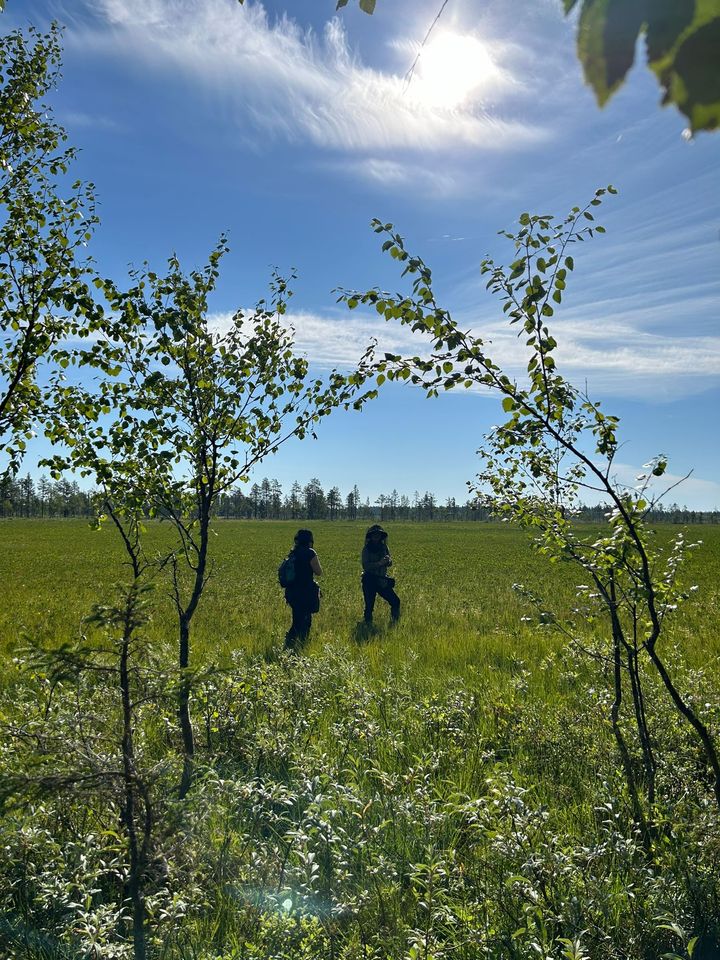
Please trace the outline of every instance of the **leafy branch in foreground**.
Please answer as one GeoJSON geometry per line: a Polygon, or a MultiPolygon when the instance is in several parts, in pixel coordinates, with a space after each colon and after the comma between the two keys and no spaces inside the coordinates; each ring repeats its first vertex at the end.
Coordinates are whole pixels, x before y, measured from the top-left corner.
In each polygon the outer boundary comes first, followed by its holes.
{"type": "MultiPolygon", "coordinates": [[[[612,667],[613,691],[610,719],[624,766],[635,817],[644,828],[645,820],[638,794],[638,778],[620,723],[625,686],[629,685],[638,740],[643,760],[642,778],[650,805],[654,804],[657,761],[647,720],[646,698],[639,666],[641,657],[649,659],[676,709],[694,731],[704,752],[716,801],[720,808],[720,764],[713,734],[698,714],[691,697],[682,693],[673,679],[660,649],[665,623],[687,596],[678,581],[678,570],[688,547],[680,535],[667,553],[656,543],[646,517],[664,494],[652,495],[650,481],[666,473],[666,457],[654,457],[633,488],[620,483],[613,474],[619,421],[558,373],[555,357],[558,344],[549,327],[556,307],[561,304],[574,264],[571,246],[604,231],[591,212],[613,188],[600,189],[585,208],[574,207],[565,220],[522,214],[517,232],[500,232],[513,244],[513,259],[506,267],[487,258],[482,265],[489,290],[500,298],[508,323],[518,329],[528,351],[526,383],[519,385],[492,360],[481,337],[461,328],[434,297],[431,271],[421,258],[410,255],[392,225],[373,221],[374,231],[386,237],[382,248],[404,266],[403,273],[413,277],[411,295],[390,295],[375,289],[363,293],[343,291],[340,298],[351,308],[367,303],[388,320],[398,320],[432,342],[430,356],[403,357],[389,353],[375,368],[378,380],[407,380],[424,388],[428,396],[437,396],[440,389],[485,387],[501,395],[506,421],[492,430],[480,451],[483,466],[475,492],[497,515],[520,524],[533,532],[537,549],[552,560],[577,564],[590,582],[579,586],[576,619],[563,627],[578,644],[589,619],[604,618],[610,641],[602,655],[612,667]],[[574,514],[588,492],[608,503],[606,529],[589,533],[579,527],[574,514]]],[[[543,623],[560,625],[550,613],[544,610],[543,623]]]]}
{"type": "Polygon", "coordinates": [[[61,53],[59,28],[54,24],[48,33],[14,31],[0,38],[0,455],[7,458],[8,471],[16,473],[43,400],[36,378],[38,365],[70,332],[85,334],[93,305],[86,283],[88,265],[77,258],[91,238],[97,221],[93,185],[76,181],[68,186],[63,183],[77,152],[64,144],[68,136],[42,100],[58,82],[61,53]]]}
{"type": "MultiPolygon", "coordinates": [[[[347,375],[333,371],[325,378],[311,377],[307,359],[294,353],[294,333],[284,318],[290,291],[287,280],[275,275],[269,301],[261,300],[252,312],[237,311],[224,326],[208,315],[208,299],[215,288],[227,243],[222,237],[204,268],[185,275],[177,258],[170,258],[167,275],[160,276],[146,268],[134,275],[134,286],[126,292],[101,281],[112,311],[104,334],[86,349],[69,351],[64,362],[97,371],[96,387],[68,384],[63,373],[54,380],[52,415],[46,423],[46,436],[67,449],[47,461],[55,477],[68,468],[93,477],[108,502],[127,517],[155,516],[172,524],[176,545],[164,562],[171,575],[171,593],[178,621],[180,683],[178,711],[185,764],[179,791],[184,798],[190,784],[195,747],[190,711],[190,627],[213,568],[210,547],[211,520],[220,497],[248,477],[250,470],[292,438],[314,435],[317,424],[339,406],[360,408],[376,391],[362,391],[365,376],[359,371],[347,375]]],[[[362,365],[371,359],[367,350],[362,365]]]]}

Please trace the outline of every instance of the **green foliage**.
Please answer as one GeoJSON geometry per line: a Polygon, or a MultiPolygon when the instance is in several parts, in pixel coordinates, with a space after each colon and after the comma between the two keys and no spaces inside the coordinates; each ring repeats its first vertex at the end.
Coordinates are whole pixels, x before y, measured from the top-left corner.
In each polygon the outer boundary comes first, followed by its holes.
{"type": "Polygon", "coordinates": [[[54,25],[46,36],[30,28],[27,35],[16,30],[0,38],[0,302],[0,452],[7,459],[11,470],[17,470],[43,398],[36,382],[37,366],[68,333],[87,335],[94,309],[86,284],[88,265],[77,260],[89,241],[96,222],[93,186],[77,181],[67,186],[65,181],[76,152],[65,146],[66,135],[43,100],[58,79],[61,55],[59,29],[54,25]]]}
{"type": "Polygon", "coordinates": [[[179,717],[186,760],[180,792],[184,796],[190,784],[194,740],[189,708],[191,679],[190,628],[211,571],[210,522],[219,497],[236,483],[247,481],[250,470],[289,439],[315,435],[316,425],[339,406],[359,408],[375,391],[362,392],[364,377],[359,371],[348,376],[333,371],[325,378],[311,377],[307,360],[293,352],[293,331],[283,320],[290,291],[286,280],[276,274],[271,283],[271,302],[260,301],[253,313],[235,312],[226,331],[216,329],[208,313],[208,299],[216,287],[221,259],[228,249],[222,237],[203,268],[185,275],[176,257],[170,257],[167,276],[160,276],[146,267],[133,275],[134,286],[122,292],[109,280],[96,282],[108,299],[111,312],[90,348],[68,349],[59,367],[89,367],[99,374],[91,388],[68,382],[66,373],[57,374],[49,391],[54,403],[44,425],[47,438],[68,450],[46,460],[54,477],[71,468],[93,478],[126,545],[128,523],[138,531],[143,517],[160,517],[172,523],[177,542],[160,564],[169,568],[179,633],[179,717]]]}
{"type": "Polygon", "coordinates": [[[276,275],[271,284],[271,301],[261,300],[252,313],[235,312],[225,331],[214,327],[206,306],[219,276],[219,262],[228,248],[223,237],[204,268],[185,276],[176,257],[170,258],[168,275],[162,277],[146,268],[134,276],[135,285],[122,292],[110,281],[96,281],[108,298],[111,312],[91,347],[67,350],[52,385],[53,407],[44,424],[47,437],[65,449],[46,461],[55,477],[70,467],[92,478],[115,509],[129,517],[161,517],[172,522],[179,538],[179,551],[202,580],[205,575],[208,524],[218,497],[237,483],[247,481],[250,470],[290,439],[314,435],[318,423],[340,405],[360,407],[375,391],[362,392],[363,377],[358,373],[347,376],[334,371],[325,378],[311,377],[307,360],[293,351],[293,329],[283,320],[290,291],[286,280],[276,275]],[[93,369],[98,374],[92,388],[68,380],[73,367],[93,369]]]}
{"type": "MultiPolygon", "coordinates": [[[[554,655],[565,642],[555,631],[539,631],[522,617],[530,614],[525,598],[512,588],[519,581],[535,594],[550,599],[557,618],[569,617],[577,605],[576,586],[587,580],[569,565],[548,563],[547,558],[528,548],[527,533],[508,523],[392,523],[390,536],[400,595],[406,600],[402,622],[392,631],[382,632],[368,646],[355,645],[354,629],[363,612],[358,579],[363,522],[312,521],[315,543],[324,567],[322,612],[314,619],[310,657],[329,643],[345,643],[361,661],[368,656],[379,673],[397,668],[411,652],[414,672],[444,683],[446,679],[478,673],[500,680],[513,672],[516,658],[524,658],[532,672],[531,695],[544,701],[557,695],[553,674],[538,670],[543,659],[554,655]]],[[[124,559],[122,544],[111,526],[93,532],[82,519],[47,521],[4,520],[1,524],[0,580],[6,585],[0,610],[0,659],[10,661],[27,635],[49,646],[76,642],[82,632],[90,643],[96,635],[80,622],[100,597],[110,595],[124,559]]],[[[215,569],[193,626],[197,666],[202,669],[215,662],[227,667],[238,647],[257,656],[270,655],[286,633],[289,613],[276,586],[276,570],[297,529],[297,521],[242,521],[216,521],[211,538],[215,569]]],[[[692,594],[679,616],[667,621],[668,644],[679,645],[684,659],[697,669],[720,656],[714,621],[720,600],[720,526],[691,527],[687,540],[704,539],[704,549],[693,551],[679,573],[683,589],[692,594]]],[[[154,616],[142,632],[154,649],[171,650],[177,631],[171,598],[163,588],[156,590],[154,616]]],[[[148,522],[143,538],[148,555],[167,555],[175,541],[168,522],[148,522]]],[[[603,623],[583,623],[583,641],[591,646],[606,642],[603,623]]],[[[657,532],[657,546],[667,549],[679,528],[662,525],[657,532]]],[[[601,528],[585,524],[584,531],[597,537],[601,528]]]]}
{"type": "MultiPolygon", "coordinates": [[[[373,14],[376,6],[376,0],[358,0],[360,9],[369,14],[373,14]]],[[[338,10],[348,5],[349,0],[337,0],[336,7],[338,10]]]]}
{"type": "MultiPolygon", "coordinates": [[[[562,0],[566,15],[579,5],[577,52],[587,81],[592,88],[599,104],[603,106],[624,81],[634,61],[637,40],[644,35],[648,65],[655,74],[663,91],[663,104],[673,103],[686,116],[693,131],[717,129],[720,121],[720,0],[579,0],[562,0]]],[[[372,15],[375,8],[375,0],[359,0],[359,8],[372,15]]],[[[336,10],[346,6],[350,0],[337,0],[336,10]]]]}
{"type": "MultiPolygon", "coordinates": [[[[495,524],[393,524],[391,535],[407,615],[398,627],[358,642],[351,631],[362,605],[357,576],[363,529],[351,523],[312,524],[323,564],[325,601],[306,657],[294,662],[277,654],[288,616],[274,586],[274,569],[295,528],[292,523],[218,523],[214,575],[197,625],[195,703],[197,742],[195,786],[181,806],[173,798],[180,769],[175,732],[177,675],[168,669],[175,627],[164,589],[144,594],[132,659],[137,762],[155,817],[146,883],[149,951],[157,959],[258,957],[405,960],[412,950],[475,960],[479,943],[487,955],[510,960],[582,949],[598,960],[640,960],[682,949],[672,924],[712,945],[720,832],[693,744],[672,710],[654,695],[648,697],[659,749],[674,757],[661,771],[657,848],[649,859],[633,823],[606,718],[605,667],[564,647],[559,636],[519,622],[526,604],[510,587],[516,577],[552,598],[559,617],[576,605],[572,567],[554,566],[531,550],[518,527],[495,524]]],[[[14,960],[131,955],[129,904],[123,900],[129,860],[121,826],[123,800],[119,761],[118,644],[124,619],[122,596],[111,590],[123,554],[110,530],[91,531],[81,522],[32,523],[4,522],[0,573],[7,587],[1,618],[0,777],[6,803],[0,823],[0,953],[14,960]],[[17,646],[19,627],[51,648],[50,656],[29,655],[17,646]]],[[[682,682],[720,718],[713,614],[718,600],[719,528],[707,527],[705,557],[692,557],[684,579],[700,583],[703,603],[690,603],[668,636],[697,667],[682,670],[682,682]]],[[[172,538],[166,523],[148,523],[147,550],[165,552],[172,538]]],[[[589,622],[582,629],[585,643],[601,642],[602,628],[589,622]]]]}
{"type": "MultiPolygon", "coordinates": [[[[579,661],[553,662],[574,696],[551,705],[528,696],[528,670],[438,684],[407,660],[395,671],[375,672],[370,661],[333,646],[303,661],[249,658],[238,651],[230,668],[207,675],[198,686],[198,701],[207,720],[198,751],[203,772],[182,810],[161,791],[174,763],[165,732],[173,721],[173,701],[161,695],[162,674],[156,676],[157,696],[137,717],[143,762],[155,772],[156,841],[147,883],[151,955],[161,960],[228,957],[404,960],[408,957],[489,957],[517,960],[538,956],[638,960],[680,950],[698,936],[710,950],[716,941],[717,856],[720,832],[716,814],[700,803],[693,750],[685,740],[677,744],[676,782],[662,809],[666,823],[649,858],[634,828],[597,695],[576,677],[579,661]]],[[[12,672],[13,697],[4,713],[0,771],[6,805],[0,831],[4,855],[0,868],[1,944],[11,960],[90,955],[131,956],[121,880],[128,867],[117,834],[119,798],[108,781],[34,795],[31,807],[21,778],[30,734],[44,729],[43,747],[61,768],[99,769],[115,703],[103,673],[67,676],[54,686],[34,662],[19,661],[12,672]]],[[[671,714],[657,717],[661,742],[678,734],[671,714]]]]}
{"type": "Polygon", "coordinates": [[[561,222],[548,215],[521,214],[516,232],[500,231],[512,243],[514,259],[506,266],[486,258],[481,266],[489,290],[499,297],[510,325],[518,325],[528,353],[526,383],[517,384],[491,359],[481,338],[459,326],[434,297],[431,271],[421,258],[410,255],[392,225],[373,221],[375,232],[387,236],[382,249],[404,265],[403,274],[413,277],[410,295],[392,296],[374,289],[365,292],[343,291],[340,297],[352,309],[360,303],[371,304],[390,321],[396,319],[430,341],[430,355],[405,358],[390,353],[375,368],[383,379],[408,379],[424,388],[429,397],[458,386],[487,388],[499,394],[507,420],[490,431],[479,452],[484,463],[476,490],[482,503],[500,517],[520,524],[534,533],[536,548],[553,562],[563,561],[579,566],[589,580],[578,587],[578,604],[574,616],[562,622],[532,593],[526,598],[540,610],[540,624],[562,630],[573,642],[580,645],[579,628],[589,619],[603,618],[606,626],[606,646],[586,652],[612,667],[613,697],[609,712],[638,824],[649,843],[649,830],[639,798],[638,781],[619,717],[626,692],[631,698],[644,767],[642,779],[650,807],[656,799],[657,761],[647,720],[639,660],[647,656],[662,679],[668,697],[699,738],[711,775],[716,802],[720,808],[720,763],[712,730],[672,679],[658,648],[664,625],[687,595],[678,585],[677,574],[688,548],[681,534],[668,551],[659,548],[646,521],[648,513],[667,491],[651,495],[651,480],[664,474],[668,461],[661,454],[648,463],[632,489],[616,480],[612,470],[618,448],[617,419],[563,377],[554,361],[557,342],[550,329],[554,303],[561,304],[569,272],[574,269],[571,246],[603,231],[591,212],[614,187],[599,189],[585,208],[574,207],[561,222]],[[589,536],[573,519],[584,495],[607,502],[607,528],[589,536]]]}
{"type": "MultiPolygon", "coordinates": [[[[603,105],[621,85],[634,61],[637,39],[644,34],[648,65],[654,72],[663,91],[663,104],[672,103],[686,116],[693,131],[716,129],[720,123],[720,4],[717,0],[582,0],[578,26],[577,48],[587,81],[593,89],[599,104],[603,105]]],[[[565,0],[566,11],[577,5],[577,0],[565,0]]]]}
{"type": "Polygon", "coordinates": [[[283,320],[290,291],[286,280],[276,275],[271,284],[271,301],[260,301],[253,313],[235,312],[225,331],[214,327],[206,306],[218,280],[220,260],[228,249],[223,237],[203,268],[186,276],[175,256],[170,259],[168,275],[162,277],[146,268],[134,276],[135,285],[122,292],[110,281],[96,281],[108,298],[111,312],[103,332],[89,348],[67,353],[64,363],[98,370],[100,377],[93,391],[67,382],[68,371],[54,379],[55,406],[45,425],[48,438],[69,448],[48,461],[55,475],[71,467],[93,478],[115,502],[132,509],[187,519],[189,527],[233,484],[246,480],[250,470],[290,438],[314,434],[317,423],[339,405],[361,405],[370,395],[360,393],[361,378],[332,373],[326,380],[310,377],[307,360],[293,353],[293,331],[283,320]]]}

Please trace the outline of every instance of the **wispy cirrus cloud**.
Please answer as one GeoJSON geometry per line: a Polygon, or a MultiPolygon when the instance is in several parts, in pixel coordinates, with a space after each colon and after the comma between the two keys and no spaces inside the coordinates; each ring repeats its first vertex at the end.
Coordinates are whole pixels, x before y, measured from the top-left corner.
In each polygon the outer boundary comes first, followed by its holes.
{"type": "MultiPolygon", "coordinates": [[[[325,368],[335,367],[346,368],[356,364],[370,342],[376,342],[379,354],[384,351],[411,354],[424,350],[425,342],[408,328],[397,324],[389,324],[382,319],[358,312],[338,312],[332,315],[323,315],[311,312],[289,311],[284,318],[286,325],[294,330],[296,349],[318,367],[325,368]]],[[[210,327],[220,332],[227,330],[233,317],[231,312],[214,313],[209,319],[210,327]]]]}
{"type": "Polygon", "coordinates": [[[124,132],[124,128],[122,124],[113,118],[105,115],[97,114],[93,114],[77,111],[70,111],[64,112],[60,111],[57,118],[64,124],[72,129],[87,128],[100,129],[104,131],[120,133],[124,132]]]}
{"type": "MultiPolygon", "coordinates": [[[[576,270],[567,278],[567,288],[551,322],[562,362],[572,364],[572,376],[587,375],[591,389],[609,389],[617,396],[648,397],[664,400],[696,394],[717,385],[720,372],[720,274],[718,270],[718,178],[715,168],[692,177],[692,191],[674,184],[644,196],[636,194],[630,202],[608,203],[597,216],[609,231],[601,239],[573,246],[576,270]]],[[[471,319],[488,302],[484,280],[475,265],[465,269],[454,285],[453,296],[457,311],[471,319]]],[[[496,258],[507,263],[513,253],[504,248],[496,258]]],[[[501,327],[495,333],[497,343],[504,336],[501,327]]]]}
{"type": "Polygon", "coordinates": [[[431,191],[434,197],[443,197],[455,192],[458,187],[456,178],[451,170],[431,168],[425,165],[411,162],[403,162],[393,159],[372,156],[358,159],[351,159],[335,165],[355,178],[359,178],[391,191],[406,187],[427,192],[431,191]]]}
{"type": "MultiPolygon", "coordinates": [[[[587,384],[591,394],[662,400],[694,395],[716,382],[720,371],[720,337],[696,337],[669,336],[640,330],[626,323],[612,321],[600,328],[578,322],[563,323],[561,341],[557,350],[557,363],[569,380],[579,386],[587,384]]],[[[371,341],[377,342],[377,351],[426,356],[431,352],[429,342],[398,323],[356,311],[327,315],[305,312],[290,312],[286,322],[295,329],[296,348],[318,367],[347,367],[354,364],[371,341]]],[[[508,374],[522,378],[528,358],[523,337],[517,337],[514,329],[495,321],[474,323],[474,330],[486,343],[488,353],[508,374]]],[[[230,313],[214,315],[213,324],[219,331],[228,325],[230,313]]]]}
{"type": "MultiPolygon", "coordinates": [[[[463,147],[491,151],[520,148],[544,140],[547,132],[538,125],[504,119],[497,108],[490,112],[481,106],[482,84],[474,96],[452,107],[409,93],[403,74],[368,66],[351,48],[339,19],[329,20],[321,36],[287,16],[271,19],[261,3],[247,3],[242,7],[234,0],[101,0],[93,7],[94,25],[72,28],[76,41],[125,56],[141,57],[159,68],[179,69],[209,87],[219,89],[234,106],[239,125],[250,120],[256,129],[292,140],[305,140],[323,148],[380,153],[393,150],[442,151],[463,147]]],[[[508,69],[488,70],[486,86],[496,104],[513,85],[508,69]]],[[[393,176],[402,176],[398,163],[393,176]]]]}

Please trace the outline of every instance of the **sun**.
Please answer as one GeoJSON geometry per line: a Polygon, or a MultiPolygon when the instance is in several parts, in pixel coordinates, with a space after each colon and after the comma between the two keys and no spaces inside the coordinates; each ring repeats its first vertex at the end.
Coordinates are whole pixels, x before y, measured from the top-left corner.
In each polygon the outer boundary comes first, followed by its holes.
{"type": "Polygon", "coordinates": [[[449,108],[460,106],[480,86],[490,79],[497,71],[484,44],[474,36],[443,32],[432,39],[420,54],[411,87],[415,97],[430,106],[449,108]]]}

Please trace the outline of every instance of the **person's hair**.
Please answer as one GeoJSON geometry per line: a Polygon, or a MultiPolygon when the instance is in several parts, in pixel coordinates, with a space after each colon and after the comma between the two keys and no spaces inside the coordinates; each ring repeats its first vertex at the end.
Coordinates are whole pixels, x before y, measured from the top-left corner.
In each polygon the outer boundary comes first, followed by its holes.
{"type": "Polygon", "coordinates": [[[373,538],[377,533],[380,537],[381,544],[387,541],[388,534],[380,525],[374,524],[366,531],[365,538],[365,543],[370,546],[373,538]]]}
{"type": "Polygon", "coordinates": [[[299,546],[313,546],[313,533],[308,529],[299,529],[294,538],[295,544],[299,546]]]}

